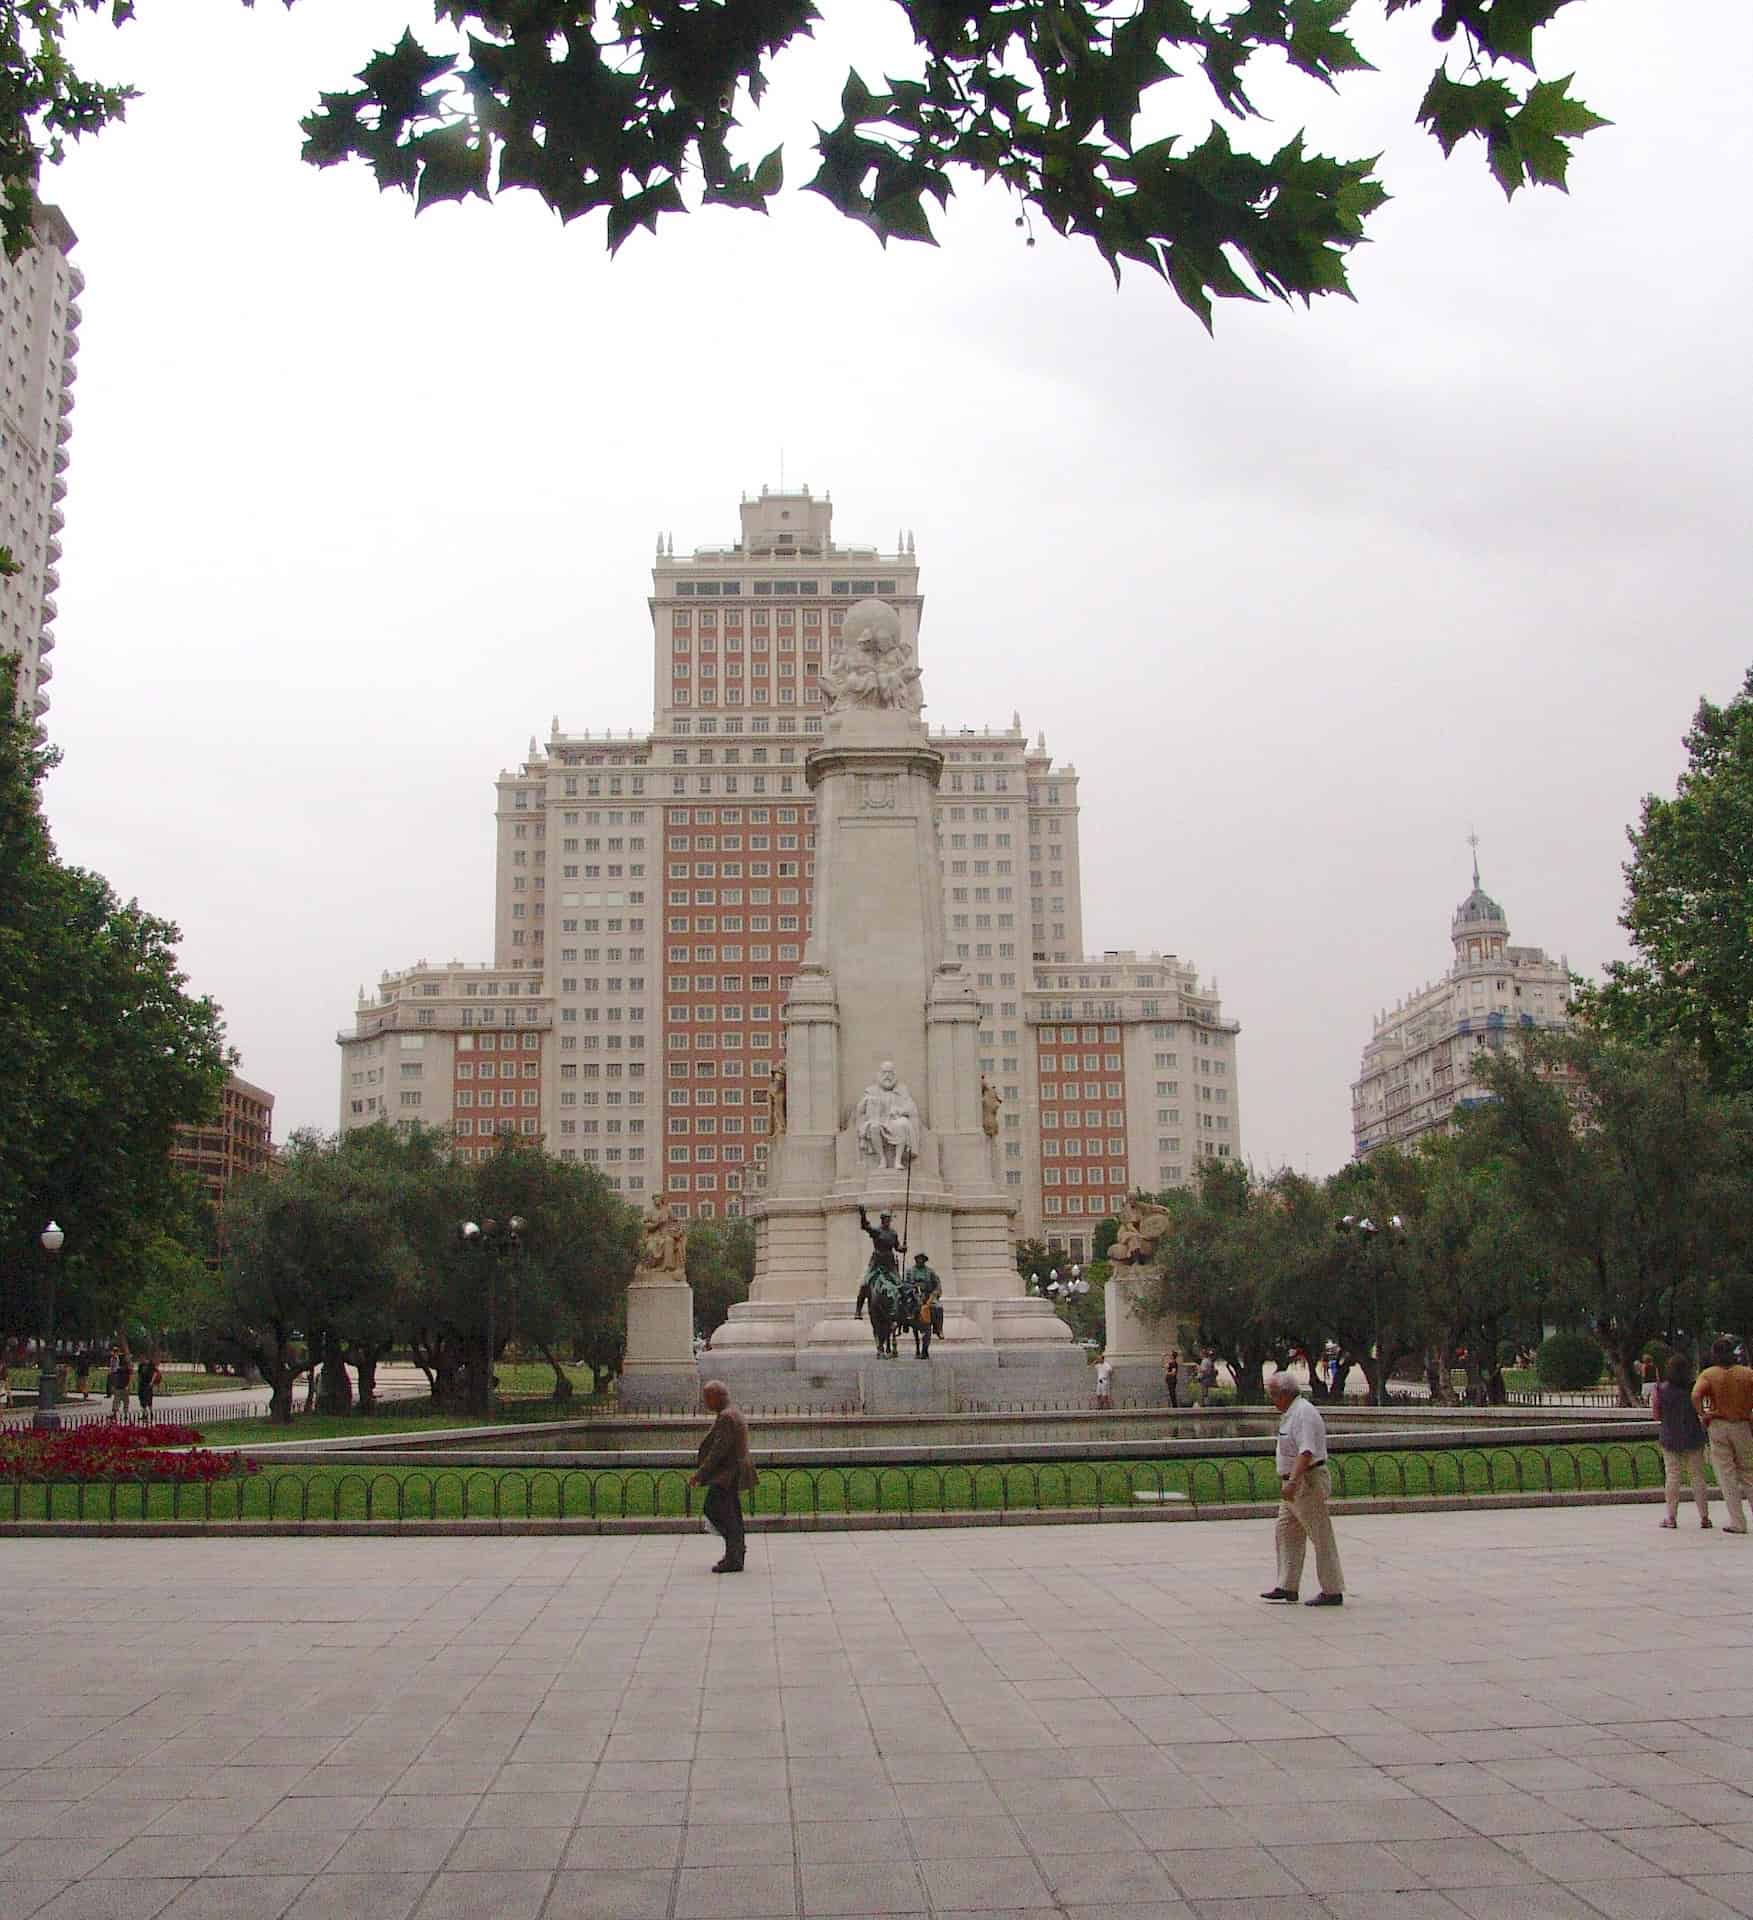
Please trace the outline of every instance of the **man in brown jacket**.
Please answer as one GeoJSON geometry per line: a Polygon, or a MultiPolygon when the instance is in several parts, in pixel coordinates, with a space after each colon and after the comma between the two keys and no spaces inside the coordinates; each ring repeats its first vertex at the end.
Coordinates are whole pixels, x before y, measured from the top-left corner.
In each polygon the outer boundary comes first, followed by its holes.
{"type": "Polygon", "coordinates": [[[716,1418],[698,1449],[698,1466],[691,1483],[707,1489],[704,1504],[705,1519],[725,1538],[725,1553],[712,1569],[713,1573],[738,1573],[744,1570],[745,1536],[740,1494],[757,1486],[758,1475],[751,1458],[748,1430],[743,1415],[731,1404],[728,1389],[723,1382],[710,1381],[702,1389],[703,1402],[716,1418]]]}

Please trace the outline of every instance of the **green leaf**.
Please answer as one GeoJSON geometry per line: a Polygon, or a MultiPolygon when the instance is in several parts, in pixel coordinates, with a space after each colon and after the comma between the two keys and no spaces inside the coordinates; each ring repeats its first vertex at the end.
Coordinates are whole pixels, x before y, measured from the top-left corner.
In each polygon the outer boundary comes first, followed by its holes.
{"type": "Polygon", "coordinates": [[[910,240],[936,246],[937,242],[919,192],[915,190],[877,201],[870,211],[870,223],[884,242],[891,237],[910,240]]]}
{"type": "Polygon", "coordinates": [[[1568,90],[1574,75],[1567,75],[1561,79],[1535,82],[1516,117],[1517,126],[1524,131],[1561,137],[1579,137],[1612,124],[1569,95],[1568,90]]]}
{"type": "Polygon", "coordinates": [[[760,195],[769,196],[779,191],[784,181],[783,150],[782,144],[770,152],[759,162],[754,172],[754,184],[760,195]]]}
{"type": "Polygon", "coordinates": [[[633,232],[640,228],[655,233],[658,217],[667,212],[684,212],[685,206],[679,189],[673,181],[666,182],[611,205],[608,210],[607,233],[609,248],[612,256],[633,232]]]}

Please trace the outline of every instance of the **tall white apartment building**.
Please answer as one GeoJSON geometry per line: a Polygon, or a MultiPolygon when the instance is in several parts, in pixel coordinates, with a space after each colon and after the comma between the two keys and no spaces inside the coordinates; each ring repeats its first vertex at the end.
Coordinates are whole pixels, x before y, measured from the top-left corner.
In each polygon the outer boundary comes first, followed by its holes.
{"type": "Polygon", "coordinates": [[[1457,1113],[1490,1097],[1478,1079],[1476,1066],[1481,1054],[1500,1049],[1510,1035],[1526,1029],[1563,1029],[1569,1026],[1569,971],[1567,959],[1552,960],[1541,948],[1511,945],[1505,909],[1482,889],[1475,859],[1472,890],[1456,910],[1450,926],[1454,960],[1447,974],[1420,988],[1377,1016],[1352,1093],[1354,1150],[1358,1158],[1387,1145],[1404,1146],[1430,1132],[1448,1129],[1457,1113]]]}
{"type": "MultiPolygon", "coordinates": [[[[923,610],[912,538],[899,536],[892,551],[834,542],[831,501],[804,490],[743,500],[739,541],[680,557],[661,539],[653,571],[654,721],[648,733],[565,732],[558,725],[498,782],[493,965],[414,968],[383,976],[342,1035],[342,1126],[413,1117],[454,1130],[459,1152],[483,1154],[506,1126],[597,1168],[632,1200],[662,1185],[682,1218],[740,1213],[767,1156],[767,1075],[783,1049],[780,1013],[810,928],[816,833],[803,761],[823,730],[818,674],[847,607],[873,594],[896,606],[913,638],[923,610]]],[[[1058,1236],[1075,1257],[1132,1184],[1154,1188],[1189,1176],[1199,1149],[1237,1151],[1233,1035],[1192,971],[1175,960],[1083,959],[1078,777],[1013,717],[1009,728],[932,729],[945,761],[937,798],[947,937],[981,994],[981,1069],[1001,1092],[1004,1171],[1022,1206],[1018,1231],[1058,1236]],[[1156,1103],[1156,1060],[1215,1047],[1223,1060],[1224,1131],[1200,1124],[1197,1091],[1182,1106],[1156,1103]]]]}
{"type": "Polygon", "coordinates": [[[19,708],[39,720],[48,709],[62,528],[79,320],[84,277],[69,259],[77,237],[59,209],[45,205],[37,209],[34,243],[14,262],[0,254],[0,344],[5,352],[0,398],[0,544],[8,548],[19,570],[0,581],[0,651],[17,658],[19,708]]]}

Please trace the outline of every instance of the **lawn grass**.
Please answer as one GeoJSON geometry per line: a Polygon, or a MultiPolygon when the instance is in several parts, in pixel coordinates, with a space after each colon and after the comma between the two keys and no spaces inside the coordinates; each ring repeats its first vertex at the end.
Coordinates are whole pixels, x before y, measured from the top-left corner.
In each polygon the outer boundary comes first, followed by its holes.
{"type": "MultiPolygon", "coordinates": [[[[205,1486],[0,1486],[0,1519],[409,1519],[678,1516],[700,1510],[684,1469],[527,1467],[491,1468],[435,1461],[429,1466],[265,1466],[257,1476],[205,1486]]],[[[1272,1459],[1249,1456],[1118,1462],[1097,1460],[995,1465],[885,1466],[786,1468],[766,1472],[748,1504],[753,1514],[1014,1511],[1133,1507],[1135,1491],[1177,1493],[1200,1505],[1269,1501],[1278,1495],[1272,1459]]],[[[1351,1498],[1647,1488],[1662,1484],[1662,1456],[1653,1441],[1348,1453],[1331,1456],[1336,1493],[1351,1498]]]]}

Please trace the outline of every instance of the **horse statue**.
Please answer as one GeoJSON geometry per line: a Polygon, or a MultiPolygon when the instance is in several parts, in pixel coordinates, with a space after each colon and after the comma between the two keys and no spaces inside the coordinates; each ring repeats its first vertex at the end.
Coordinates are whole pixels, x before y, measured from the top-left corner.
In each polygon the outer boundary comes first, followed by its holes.
{"type": "Polygon", "coordinates": [[[885,1357],[897,1357],[897,1332],[904,1319],[903,1290],[895,1275],[873,1261],[857,1297],[854,1316],[862,1319],[868,1303],[873,1337],[879,1354],[885,1357]]]}

